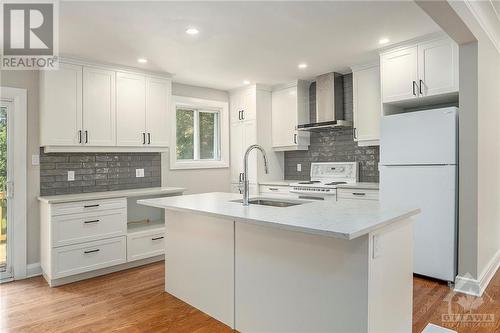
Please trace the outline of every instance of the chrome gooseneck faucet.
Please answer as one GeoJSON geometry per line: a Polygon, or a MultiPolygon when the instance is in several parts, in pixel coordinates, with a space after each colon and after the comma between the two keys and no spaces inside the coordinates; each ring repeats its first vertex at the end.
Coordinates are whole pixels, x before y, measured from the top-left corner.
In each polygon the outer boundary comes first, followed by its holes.
{"type": "Polygon", "coordinates": [[[243,205],[248,207],[249,203],[249,189],[248,168],[248,158],[250,153],[253,149],[257,149],[260,150],[263,156],[264,160],[264,164],[266,175],[268,172],[268,162],[266,153],[264,149],[259,145],[254,144],[254,145],[249,146],[246,151],[244,157],[244,184],[243,201],[243,205]]]}

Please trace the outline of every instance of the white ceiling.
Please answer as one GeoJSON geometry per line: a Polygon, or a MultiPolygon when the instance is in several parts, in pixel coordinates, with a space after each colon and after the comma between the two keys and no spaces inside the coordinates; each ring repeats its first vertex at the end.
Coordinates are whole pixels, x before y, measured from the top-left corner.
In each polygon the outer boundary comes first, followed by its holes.
{"type": "Polygon", "coordinates": [[[309,78],[331,71],[347,71],[350,65],[359,64],[375,58],[379,38],[386,37],[395,43],[440,30],[438,26],[418,7],[411,1],[384,2],[376,1],[358,2],[203,2],[60,2],[60,54],[96,61],[174,73],[174,81],[225,90],[241,86],[243,80],[273,85],[300,78],[309,78]],[[200,35],[188,36],[184,30],[190,26],[199,27],[200,35]],[[296,66],[301,62],[309,63],[308,69],[300,70],[296,66]],[[136,63],[140,56],[150,60],[144,65],[136,63]]]}

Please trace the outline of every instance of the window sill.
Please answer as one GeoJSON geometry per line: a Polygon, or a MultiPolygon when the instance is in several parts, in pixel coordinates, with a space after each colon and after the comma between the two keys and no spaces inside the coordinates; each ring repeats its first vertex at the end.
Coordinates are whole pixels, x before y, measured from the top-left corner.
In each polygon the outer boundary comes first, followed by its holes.
{"type": "Polygon", "coordinates": [[[198,161],[182,162],[176,161],[170,165],[170,170],[174,170],[205,169],[228,168],[230,164],[226,161],[198,161]]]}

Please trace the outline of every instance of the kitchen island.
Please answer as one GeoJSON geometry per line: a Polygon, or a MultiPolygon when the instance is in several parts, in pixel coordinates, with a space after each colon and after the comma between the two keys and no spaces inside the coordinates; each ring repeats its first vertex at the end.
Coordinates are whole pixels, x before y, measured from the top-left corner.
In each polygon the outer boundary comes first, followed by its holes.
{"type": "Polygon", "coordinates": [[[252,205],[246,207],[236,201],[242,197],[238,194],[222,193],[205,193],[178,197],[139,200],[139,204],[165,209],[166,237],[166,291],[241,332],[411,332],[412,304],[412,217],[420,212],[417,208],[398,208],[384,209],[376,202],[348,200],[343,202],[321,201],[302,201],[298,204],[287,207],[252,205]]]}

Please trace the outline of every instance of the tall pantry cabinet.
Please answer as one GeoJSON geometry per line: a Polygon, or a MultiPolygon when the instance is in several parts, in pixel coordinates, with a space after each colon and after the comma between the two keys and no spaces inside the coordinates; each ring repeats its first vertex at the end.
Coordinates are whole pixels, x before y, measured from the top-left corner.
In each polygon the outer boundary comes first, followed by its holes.
{"type": "Polygon", "coordinates": [[[231,170],[231,186],[232,192],[241,193],[240,188],[243,181],[243,173],[244,165],[243,161],[245,152],[248,147],[253,144],[259,144],[264,148],[267,154],[269,164],[269,174],[265,174],[264,163],[260,152],[254,150],[250,153],[248,163],[250,190],[251,194],[258,194],[258,183],[267,180],[276,180],[283,179],[284,171],[284,156],[282,152],[273,152],[272,147],[271,88],[260,85],[252,85],[239,89],[235,90],[230,93],[230,118],[231,170]]]}

